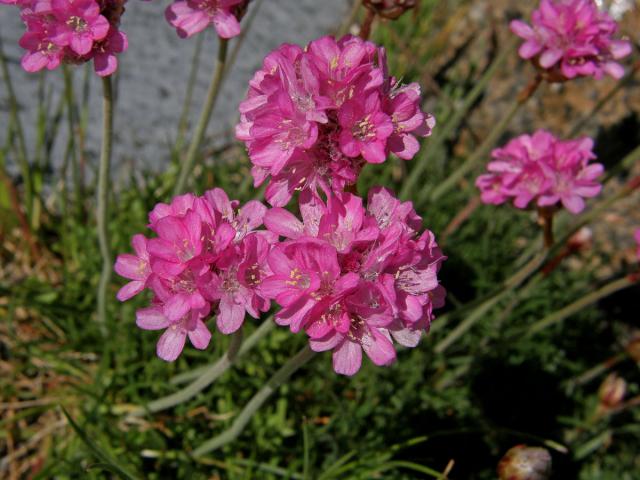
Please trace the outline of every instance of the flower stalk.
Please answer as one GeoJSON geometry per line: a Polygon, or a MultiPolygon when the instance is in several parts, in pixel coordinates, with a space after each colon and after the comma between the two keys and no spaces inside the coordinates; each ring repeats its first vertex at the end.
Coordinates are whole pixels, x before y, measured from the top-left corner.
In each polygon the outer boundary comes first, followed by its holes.
{"type": "Polygon", "coordinates": [[[97,197],[97,229],[100,251],[103,263],[97,292],[98,306],[98,320],[103,333],[106,329],[107,317],[107,291],[113,266],[108,233],[108,212],[110,163],[111,159],[113,135],[113,97],[111,76],[102,77],[103,93],[103,120],[102,143],[99,163],[97,197]]]}
{"type": "Polygon", "coordinates": [[[234,365],[238,360],[251,351],[256,344],[270,332],[276,326],[271,315],[242,343],[238,352],[235,356],[235,361],[229,362],[224,358],[229,356],[229,351],[221,358],[214,363],[177,375],[170,380],[171,384],[177,385],[181,384],[205,377],[209,379],[209,384],[212,383],[234,365]]]}
{"type": "Polygon", "coordinates": [[[219,435],[205,442],[192,452],[195,457],[200,457],[206,454],[221,448],[236,439],[241,433],[256,412],[273,393],[284,383],[288,380],[290,376],[309,361],[316,353],[307,345],[285,363],[266,383],[253,397],[234,421],[231,427],[219,435]]]}
{"type": "MultiPolygon", "coordinates": [[[[517,39],[511,39],[502,51],[495,59],[465,98],[460,108],[454,112],[449,120],[441,126],[436,128],[433,140],[428,144],[428,152],[437,152],[459,126],[469,111],[486,88],[491,79],[513,54],[517,43],[517,39]]],[[[408,177],[404,181],[399,197],[406,200],[415,189],[421,177],[428,165],[427,160],[423,154],[414,165],[408,177]]]]}
{"type": "Polygon", "coordinates": [[[448,192],[467,174],[481,161],[484,159],[489,151],[508,127],[516,114],[525,103],[534,95],[542,81],[542,77],[538,74],[531,83],[521,92],[504,117],[498,122],[478,148],[475,149],[473,154],[455,170],[441,183],[430,193],[427,189],[423,189],[419,197],[419,203],[428,200],[435,202],[448,192]]]}
{"type": "Polygon", "coordinates": [[[173,191],[174,196],[182,193],[185,187],[189,176],[192,172],[214,108],[221,88],[224,76],[228,46],[228,40],[219,37],[218,55],[212,78],[204,105],[201,112],[198,123],[185,158],[181,165],[179,176],[173,191]]]}

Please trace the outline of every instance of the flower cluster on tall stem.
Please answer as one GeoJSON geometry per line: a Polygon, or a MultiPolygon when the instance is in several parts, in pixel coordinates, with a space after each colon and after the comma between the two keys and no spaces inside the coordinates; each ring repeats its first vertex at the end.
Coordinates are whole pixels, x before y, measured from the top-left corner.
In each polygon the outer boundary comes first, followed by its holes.
{"type": "Polygon", "coordinates": [[[249,0],[176,0],[165,10],[165,16],[167,20],[176,30],[179,36],[185,38],[200,32],[212,24],[220,38],[228,39],[240,35],[240,26],[239,21],[247,6],[249,0]]]}
{"type": "Polygon", "coordinates": [[[236,129],[237,138],[245,142],[253,165],[252,172],[256,187],[271,177],[266,190],[266,199],[273,206],[285,206],[297,190],[323,191],[326,196],[342,192],[346,186],[355,184],[361,169],[367,163],[383,163],[390,152],[405,160],[412,159],[420,147],[416,137],[429,136],[435,123],[434,117],[420,109],[420,89],[418,84],[403,85],[387,73],[384,50],[369,42],[356,37],[347,36],[337,41],[331,37],[324,37],[312,42],[304,49],[296,45],[284,44],[265,58],[263,66],[251,80],[247,97],[240,105],[241,120],[236,129]]]}
{"type": "Polygon", "coordinates": [[[252,201],[239,208],[238,201],[231,201],[222,189],[213,189],[200,197],[190,194],[175,197],[170,204],[158,204],[149,215],[149,227],[158,236],[148,239],[141,235],[134,236],[132,242],[135,254],[119,254],[115,266],[116,272],[131,281],[120,289],[117,299],[125,301],[147,288],[154,294],[151,306],[137,311],[137,326],[150,330],[165,330],[157,345],[158,357],[168,361],[174,361],[182,351],[187,337],[196,348],[205,349],[212,336],[205,322],[213,312],[216,316],[216,326],[222,334],[233,334],[242,326],[246,312],[255,319],[270,308],[270,302],[258,291],[263,279],[271,273],[265,261],[276,235],[260,229],[266,209],[260,202],[252,201]]]}
{"type": "Polygon", "coordinates": [[[269,231],[286,239],[276,245],[268,256],[268,263],[272,272],[261,284],[260,290],[264,296],[275,300],[282,308],[276,316],[276,323],[288,326],[294,333],[304,330],[308,336],[311,348],[316,351],[333,351],[333,369],[340,374],[353,375],[360,369],[363,350],[375,365],[388,365],[396,359],[394,342],[407,347],[415,347],[433,319],[433,309],[443,305],[445,292],[438,282],[437,274],[445,257],[438,247],[433,234],[427,230],[421,232],[421,220],[409,202],[402,203],[383,187],[370,190],[366,210],[361,198],[349,193],[331,194],[326,203],[309,191],[303,192],[300,199],[301,220],[282,208],[272,208],[265,216],[265,224],[269,231]]]}
{"type": "Polygon", "coordinates": [[[489,173],[479,176],[476,181],[476,186],[480,189],[482,201],[488,204],[501,204],[512,198],[515,207],[525,209],[532,201],[539,207],[553,207],[561,205],[573,214],[579,213],[585,208],[584,198],[594,197],[600,193],[602,187],[597,178],[603,173],[604,167],[598,163],[589,163],[596,157],[593,151],[593,140],[587,137],[574,140],[562,141],[543,129],[531,135],[526,134],[515,138],[502,148],[495,149],[492,153],[493,160],[487,166],[489,173]]]}
{"type": "Polygon", "coordinates": [[[0,0],[1,3],[10,4],[20,7],[21,17],[27,28],[19,43],[27,52],[22,58],[22,67],[29,72],[36,72],[45,68],[51,70],[63,63],[79,64],[93,59],[95,72],[102,77],[113,74],[116,70],[118,63],[116,55],[125,51],[128,45],[126,36],[119,28],[121,14],[124,12],[124,0],[0,0]]]}
{"type": "Polygon", "coordinates": [[[624,69],[617,61],[631,54],[631,43],[625,40],[614,39],[618,26],[608,13],[599,10],[595,0],[541,0],[539,7],[533,12],[530,25],[520,20],[511,21],[511,30],[518,36],[525,40],[519,51],[521,58],[532,59],[538,68],[546,72],[549,80],[561,81],[581,76],[592,76],[599,80],[606,74],[618,79],[624,75],[624,69]]]}

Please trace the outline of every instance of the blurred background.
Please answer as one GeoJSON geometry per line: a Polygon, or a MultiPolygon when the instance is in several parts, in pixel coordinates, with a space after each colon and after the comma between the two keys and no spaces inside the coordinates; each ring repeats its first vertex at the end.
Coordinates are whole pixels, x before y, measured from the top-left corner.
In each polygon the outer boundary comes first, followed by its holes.
{"type": "MultiPolygon", "coordinates": [[[[101,262],[96,239],[94,190],[100,137],[100,84],[89,66],[31,75],[21,71],[18,41],[23,29],[16,8],[0,7],[1,54],[6,67],[0,95],[0,478],[149,478],[222,479],[437,478],[494,480],[499,459],[515,444],[547,448],[553,458],[553,478],[633,480],[640,470],[640,337],[637,284],[594,302],[578,303],[622,275],[638,270],[632,229],[640,227],[640,195],[623,189],[640,174],[637,149],[640,144],[639,32],[640,5],[632,1],[603,1],[635,48],[624,63],[627,74],[621,81],[581,79],[561,84],[543,84],[528,102],[514,107],[514,100],[535,76],[534,67],[518,58],[509,20],[528,16],[535,3],[512,0],[424,0],[396,21],[376,20],[371,39],[387,48],[390,71],[404,82],[420,82],[426,110],[435,113],[439,125],[454,126],[443,140],[425,139],[421,152],[411,163],[392,158],[383,165],[367,166],[357,187],[362,196],[371,185],[385,184],[412,201],[448,257],[440,276],[449,293],[447,304],[418,348],[399,352],[398,362],[385,370],[367,363],[353,379],[336,376],[329,355],[321,355],[301,370],[266,403],[237,441],[197,461],[188,452],[229,426],[234,415],[275,370],[305,343],[304,338],[276,328],[229,373],[188,401],[155,414],[133,415],[137,408],[184,387],[180,375],[213,362],[227,349],[229,339],[217,334],[206,352],[188,348],[177,362],[168,365],[155,357],[155,334],[135,327],[135,311],[145,299],[119,304],[114,297],[123,280],[114,278],[110,290],[108,336],[103,339],[95,319],[95,293],[101,262]],[[542,127],[565,139],[585,135],[595,138],[598,159],[612,174],[584,217],[559,216],[556,226],[559,238],[568,237],[545,266],[498,299],[494,293],[542,247],[535,212],[481,205],[473,181],[489,159],[489,149],[542,127]],[[36,214],[26,222],[22,208],[24,181],[16,146],[18,127],[24,132],[36,197],[36,214]],[[475,156],[478,163],[441,195],[433,193],[464,161],[475,156]],[[10,114],[16,104],[20,125],[10,114]]],[[[114,163],[110,229],[113,252],[128,252],[130,236],[145,230],[147,212],[159,201],[168,201],[189,134],[205,94],[217,47],[213,30],[182,41],[162,17],[166,3],[131,1],[121,24],[130,42],[117,75],[114,163]]],[[[229,44],[235,57],[207,134],[205,153],[191,180],[190,189],[199,193],[218,185],[242,202],[261,195],[250,184],[248,158],[231,133],[249,80],[267,53],[283,42],[305,44],[323,34],[357,33],[365,11],[348,0],[254,0],[242,25],[246,36],[229,44]]],[[[259,323],[246,321],[248,333],[259,323]]]]}

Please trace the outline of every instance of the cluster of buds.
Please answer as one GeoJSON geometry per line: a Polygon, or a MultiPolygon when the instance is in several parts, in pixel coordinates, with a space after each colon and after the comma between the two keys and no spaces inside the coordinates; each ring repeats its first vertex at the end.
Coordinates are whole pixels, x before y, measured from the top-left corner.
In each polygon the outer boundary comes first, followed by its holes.
{"type": "Polygon", "coordinates": [[[93,59],[95,72],[101,76],[108,76],[116,71],[118,63],[116,55],[126,50],[128,45],[126,35],[119,30],[120,17],[124,11],[125,0],[0,0],[0,3],[15,5],[21,9],[21,18],[28,29],[18,42],[27,52],[22,59],[22,67],[29,72],[35,72],[45,68],[51,70],[63,63],[79,64],[93,59]]]}
{"type": "Polygon", "coordinates": [[[408,10],[414,8],[418,4],[419,0],[364,0],[363,5],[381,17],[393,20],[398,18],[408,10]]]}

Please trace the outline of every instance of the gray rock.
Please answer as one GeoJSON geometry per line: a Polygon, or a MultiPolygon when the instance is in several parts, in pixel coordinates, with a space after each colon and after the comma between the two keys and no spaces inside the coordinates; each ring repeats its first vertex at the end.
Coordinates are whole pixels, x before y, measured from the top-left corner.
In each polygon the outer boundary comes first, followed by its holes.
{"type": "MultiPolygon", "coordinates": [[[[120,28],[128,34],[129,50],[121,55],[117,87],[117,100],[114,157],[114,164],[156,169],[165,168],[169,160],[169,145],[175,136],[185,94],[196,38],[180,39],[164,18],[163,12],[168,2],[129,0],[120,28]]],[[[237,60],[225,82],[208,133],[212,135],[231,129],[237,120],[237,106],[245,94],[248,82],[266,54],[284,42],[303,44],[335,29],[344,17],[349,7],[349,0],[263,0],[260,10],[239,52],[237,60]]],[[[18,63],[23,52],[17,43],[24,30],[17,8],[1,5],[0,10],[0,37],[9,60],[13,82],[21,107],[21,114],[28,145],[32,150],[36,137],[37,92],[40,75],[23,72],[18,63]]],[[[195,123],[209,83],[217,48],[214,29],[208,29],[204,41],[199,72],[195,87],[190,118],[195,123]]],[[[100,143],[101,107],[99,77],[91,75],[90,121],[86,148],[89,160],[95,162],[100,143]]],[[[55,105],[63,90],[63,72],[59,69],[46,73],[45,80],[52,93],[55,105]]],[[[6,88],[4,84],[0,96],[0,142],[6,142],[8,115],[6,88]]],[[[53,164],[60,167],[68,133],[63,127],[56,141],[53,164]]],[[[80,90],[84,68],[73,67],[76,90],[80,90]]]]}

